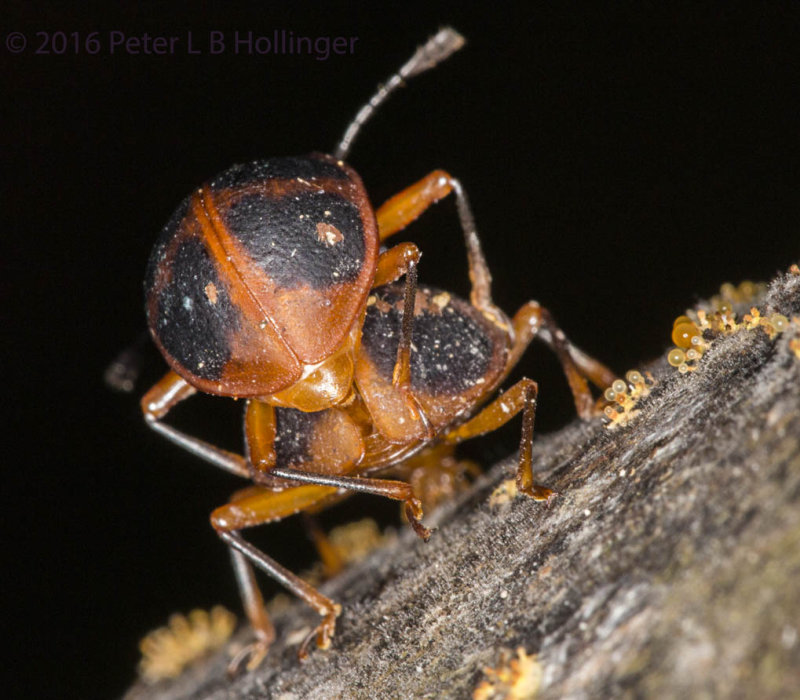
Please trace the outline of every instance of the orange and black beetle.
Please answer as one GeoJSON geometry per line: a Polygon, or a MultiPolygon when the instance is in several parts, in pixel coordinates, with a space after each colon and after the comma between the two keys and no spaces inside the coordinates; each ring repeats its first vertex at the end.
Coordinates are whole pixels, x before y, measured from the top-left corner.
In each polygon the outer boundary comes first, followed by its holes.
{"type": "Polygon", "coordinates": [[[495,429],[523,411],[523,428],[517,482],[521,492],[539,501],[550,497],[552,490],[534,483],[530,454],[537,385],[527,378],[484,407],[535,336],[552,346],[565,369],[580,416],[591,416],[594,405],[586,380],[605,386],[615,379],[610,371],[572,346],[542,307],[530,301],[510,320],[491,300],[489,271],[482,254],[467,198],[458,181],[437,170],[389,200],[373,214],[359,176],[342,161],[360,126],[401,80],[435,65],[464,42],[454,31],[445,28],[422,47],[358,114],[333,156],[271,159],[231,168],[187,198],[164,229],[150,259],[145,286],[149,332],[173,369],[140,402],[148,424],[175,444],[213,464],[256,483],[213,513],[212,524],[231,550],[237,582],[257,640],[232,661],[233,670],[247,659],[249,669],[259,664],[274,637],[252,569],[253,564],[278,580],[316,609],[324,619],[299,649],[303,657],[311,639],[324,649],[330,642],[340,607],[242,538],[239,530],[303,511],[314,511],[357,490],[400,501],[415,532],[426,540],[431,532],[421,524],[422,507],[412,484],[371,476],[389,471],[413,481],[418,470],[436,472],[438,460],[452,460],[452,444],[495,429]],[[453,191],[466,243],[472,289],[469,302],[415,283],[419,250],[408,242],[380,252],[379,243],[410,223],[431,204],[453,191]],[[233,454],[180,431],[160,421],[173,407],[197,391],[248,399],[244,418],[246,456],[233,454]]]}

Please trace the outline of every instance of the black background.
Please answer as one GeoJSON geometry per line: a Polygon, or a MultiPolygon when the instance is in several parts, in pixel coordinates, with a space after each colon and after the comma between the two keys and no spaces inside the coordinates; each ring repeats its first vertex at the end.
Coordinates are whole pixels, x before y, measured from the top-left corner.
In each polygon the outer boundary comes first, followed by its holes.
{"type": "MultiPolygon", "coordinates": [[[[470,41],[463,51],[395,96],[363,133],[350,157],[376,204],[438,166],[461,178],[470,195],[495,281],[495,300],[510,313],[532,296],[550,308],[573,339],[621,372],[666,350],[672,318],[725,281],[768,278],[798,258],[798,9],[788,4],[744,12],[722,8],[706,14],[620,13],[561,2],[556,9],[527,5],[447,9],[434,3],[386,5],[367,10],[330,3],[250,3],[211,17],[194,7],[145,2],[110,15],[14,7],[6,11],[2,42],[10,31],[24,32],[29,46],[17,55],[0,43],[3,89],[3,273],[0,277],[4,328],[5,422],[10,428],[5,469],[4,635],[18,653],[2,665],[14,672],[11,696],[106,697],[120,694],[134,676],[137,638],[175,611],[222,602],[239,610],[226,555],[207,522],[207,514],[240,484],[182,454],[145,429],[137,407],[138,396],[164,368],[153,356],[134,395],[113,394],[102,385],[103,367],[144,327],[140,285],[149,248],[172,210],[191,189],[230,164],[261,157],[331,150],[357,108],[441,23],[453,23],[470,41]],[[271,35],[275,28],[301,35],[358,37],[355,54],[320,60],[307,56],[185,55],[187,30],[203,45],[210,30],[271,35]],[[108,31],[182,37],[177,54],[165,56],[108,54],[108,31]],[[41,32],[100,32],[100,55],[35,55],[41,32]]],[[[467,289],[464,257],[453,202],[443,202],[408,231],[424,252],[420,277],[463,294],[467,289]]],[[[539,430],[553,430],[571,417],[569,393],[546,350],[528,353],[519,371],[540,380],[539,430]]],[[[238,406],[222,400],[197,399],[174,417],[179,424],[232,447],[238,443],[238,406]]],[[[268,530],[259,541],[284,562],[305,546],[300,528],[290,522],[268,530]]],[[[481,440],[473,452],[487,461],[513,450],[518,426],[498,438],[481,440]]]]}

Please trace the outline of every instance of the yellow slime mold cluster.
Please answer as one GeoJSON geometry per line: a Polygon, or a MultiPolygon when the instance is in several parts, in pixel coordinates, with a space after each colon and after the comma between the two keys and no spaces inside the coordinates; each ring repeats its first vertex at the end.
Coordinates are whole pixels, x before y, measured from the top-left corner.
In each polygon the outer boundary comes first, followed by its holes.
{"type": "MultiPolygon", "coordinates": [[[[789,328],[790,322],[786,316],[778,313],[762,316],[758,308],[754,306],[739,321],[734,306],[745,306],[763,296],[767,285],[745,281],[737,287],[729,283],[723,284],[720,289],[720,293],[711,298],[707,308],[692,309],[674,320],[672,334],[672,342],[676,345],[667,352],[667,362],[683,375],[696,369],[699,361],[714,341],[720,337],[745,330],[751,331],[761,327],[772,339],[789,328]]],[[[794,265],[790,270],[790,274],[800,274],[794,265]]]]}
{"type": "Polygon", "coordinates": [[[485,667],[483,671],[487,678],[476,687],[473,693],[473,700],[533,700],[538,692],[541,681],[542,671],[535,655],[529,656],[521,646],[516,651],[516,656],[512,658],[507,650],[502,653],[497,668],[485,667]]]}
{"type": "Polygon", "coordinates": [[[162,680],[178,677],[185,668],[206,654],[222,647],[230,637],[235,627],[236,616],[222,606],[216,606],[209,612],[199,609],[194,610],[187,616],[176,614],[171,616],[167,626],[159,628],[149,633],[140,643],[142,658],[139,665],[139,673],[145,681],[152,683],[162,680]]]}
{"type": "Polygon", "coordinates": [[[655,385],[655,381],[649,372],[643,372],[633,369],[626,372],[625,379],[617,379],[606,389],[600,402],[603,407],[604,420],[607,428],[612,429],[625,425],[637,415],[638,411],[635,407],[643,397],[647,396],[655,385]]]}

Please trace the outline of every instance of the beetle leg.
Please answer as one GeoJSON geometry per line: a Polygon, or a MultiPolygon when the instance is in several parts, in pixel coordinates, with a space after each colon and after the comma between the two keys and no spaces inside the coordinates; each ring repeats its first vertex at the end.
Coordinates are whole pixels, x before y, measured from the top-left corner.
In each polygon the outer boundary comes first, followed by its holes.
{"type": "MultiPolygon", "coordinates": [[[[218,534],[232,550],[239,552],[255,565],[280,583],[316,610],[323,618],[322,622],[305,638],[298,651],[298,657],[302,660],[308,657],[308,648],[312,640],[316,638],[317,646],[322,649],[329,648],[335,629],[335,620],[341,612],[341,606],[320,593],[310,585],[243,539],[237,531],[222,531],[218,534]]],[[[262,654],[262,644],[260,640],[252,658],[262,654]]],[[[247,665],[253,668],[258,665],[252,661],[247,665]]]]}
{"type": "MultiPolygon", "coordinates": [[[[410,390],[410,359],[414,311],[417,287],[417,266],[422,252],[412,243],[402,243],[384,252],[380,257],[374,286],[381,286],[397,279],[405,273],[404,299],[401,334],[398,344],[396,362],[393,371],[393,386],[401,391],[413,416],[426,422],[424,414],[410,390]]],[[[427,425],[429,437],[433,437],[433,431],[427,425]]]]}
{"type": "Polygon", "coordinates": [[[324,618],[302,644],[298,652],[300,659],[307,657],[309,644],[315,637],[319,648],[328,648],[335,629],[335,621],[341,610],[339,606],[307,583],[243,539],[238,530],[245,528],[282,519],[307,508],[326,502],[337,496],[337,489],[305,485],[277,491],[256,487],[245,490],[235,495],[229,503],[215,510],[211,516],[211,522],[217,533],[231,548],[235,572],[245,610],[257,636],[256,642],[241,652],[231,663],[230,669],[233,673],[247,657],[249,669],[255,668],[263,657],[274,635],[248,561],[262,570],[317,611],[324,618]]]}
{"type": "Polygon", "coordinates": [[[405,275],[404,304],[401,332],[397,353],[397,358],[393,373],[393,384],[407,394],[410,381],[410,359],[411,337],[413,326],[413,315],[417,284],[417,265],[422,254],[414,243],[402,243],[381,254],[378,261],[378,267],[374,283],[375,287],[390,283],[398,279],[401,275],[405,275]]]}
{"type": "Polygon", "coordinates": [[[376,212],[379,235],[381,241],[403,229],[415,220],[432,205],[452,192],[451,178],[449,174],[442,170],[435,170],[416,182],[390,198],[376,212]]]}
{"type": "Polygon", "coordinates": [[[253,628],[257,640],[243,649],[231,660],[227,672],[232,676],[236,674],[242,663],[246,662],[246,668],[251,671],[259,666],[275,638],[275,631],[265,608],[263,597],[257,585],[252,567],[242,553],[231,547],[230,551],[233,568],[245,612],[253,628]]]}
{"type": "Polygon", "coordinates": [[[520,444],[518,468],[516,478],[518,490],[536,500],[547,500],[554,495],[554,491],[535,483],[532,466],[532,442],[538,387],[535,381],[524,377],[504,393],[482,409],[478,414],[445,435],[444,442],[455,443],[493,431],[502,426],[522,411],[523,421],[520,444]]]}
{"type": "Polygon", "coordinates": [[[468,198],[464,189],[459,180],[442,170],[436,170],[386,201],[376,212],[380,239],[383,240],[403,229],[417,218],[430,206],[452,192],[455,194],[458,215],[464,235],[468,258],[469,274],[472,286],[470,298],[474,306],[495,320],[499,325],[503,325],[504,316],[493,303],[491,297],[491,276],[481,247],[468,198]]]}
{"type": "Polygon", "coordinates": [[[380,286],[394,281],[404,274],[405,278],[404,297],[404,305],[400,340],[398,345],[397,358],[393,374],[393,384],[407,394],[410,383],[410,359],[411,337],[413,326],[413,315],[417,285],[417,265],[422,254],[414,243],[402,243],[384,252],[379,258],[374,286],[380,286]]]}
{"type": "Polygon", "coordinates": [[[273,406],[257,400],[249,400],[246,405],[244,422],[245,432],[245,439],[249,460],[254,470],[252,477],[256,480],[260,474],[264,474],[275,465],[276,459],[275,445],[276,427],[275,410],[273,406]]]}
{"type": "MultiPolygon", "coordinates": [[[[587,354],[567,340],[567,348],[571,358],[582,374],[598,388],[602,390],[611,385],[618,376],[602,363],[587,354]]],[[[542,341],[549,344],[550,342],[545,333],[540,333],[542,341]]]]}
{"type": "Polygon", "coordinates": [[[401,326],[401,334],[398,344],[397,357],[393,372],[393,385],[403,391],[408,400],[410,396],[410,383],[411,379],[410,366],[410,358],[412,339],[414,310],[417,284],[417,273],[416,264],[410,263],[406,275],[406,282],[404,288],[404,302],[401,326]]]}
{"type": "Polygon", "coordinates": [[[534,338],[541,340],[549,346],[556,355],[563,369],[572,392],[578,415],[587,420],[596,414],[595,404],[587,383],[587,378],[600,388],[608,387],[617,377],[612,371],[571,344],[563,332],[556,324],[550,312],[534,301],[530,301],[521,307],[512,320],[515,338],[507,362],[507,372],[516,365],[524,351],[534,338]]]}
{"type": "Polygon", "coordinates": [[[214,465],[241,477],[247,478],[251,476],[246,460],[241,456],[210,444],[160,422],[174,406],[196,393],[196,389],[174,372],[170,371],[144,395],[141,401],[141,407],[148,426],[171,442],[198,457],[214,465]]]}
{"type": "Polygon", "coordinates": [[[422,525],[421,520],[423,513],[422,506],[410,484],[400,481],[373,478],[320,474],[292,468],[274,468],[269,475],[302,483],[332,487],[349,491],[360,492],[386,497],[395,500],[402,501],[407,519],[417,535],[425,541],[429,539],[433,531],[422,525]]]}
{"type": "Polygon", "coordinates": [[[319,485],[291,486],[278,490],[253,485],[236,493],[227,504],[215,509],[211,516],[211,523],[218,532],[238,530],[282,519],[318,505],[324,502],[327,506],[329,501],[336,500],[338,489],[319,485]]]}
{"type": "Polygon", "coordinates": [[[308,535],[315,547],[322,563],[325,578],[332,578],[343,570],[345,566],[345,561],[336,549],[328,536],[320,526],[315,518],[308,512],[303,513],[303,522],[308,535]]]}
{"type": "Polygon", "coordinates": [[[410,242],[403,242],[381,253],[378,259],[377,268],[374,280],[373,288],[391,283],[397,280],[408,272],[409,267],[418,264],[421,257],[421,252],[415,244],[410,242]]]}

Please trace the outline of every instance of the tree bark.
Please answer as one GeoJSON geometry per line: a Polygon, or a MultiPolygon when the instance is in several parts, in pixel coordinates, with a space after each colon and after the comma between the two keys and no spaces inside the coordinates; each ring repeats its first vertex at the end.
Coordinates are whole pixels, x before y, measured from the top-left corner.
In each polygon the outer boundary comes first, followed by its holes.
{"type": "Polygon", "coordinates": [[[556,434],[534,438],[534,459],[541,481],[559,492],[549,506],[520,497],[489,505],[490,494],[514,473],[513,458],[497,465],[464,496],[432,515],[438,530],[426,545],[408,532],[322,588],[343,606],[332,647],[298,664],[296,630],[316,625],[316,615],[298,603],[276,619],[278,639],[260,668],[231,682],[226,677],[227,653],[221,652],[192,668],[176,681],[131,688],[128,698],[469,698],[485,678],[484,667],[497,667],[503,650],[525,649],[541,679],[536,698],[629,697],[799,697],[800,688],[800,320],[800,275],[786,274],[773,281],[759,307],[763,316],[778,312],[791,319],[787,330],[772,337],[761,327],[718,337],[693,371],[683,375],[661,359],[648,368],[657,382],[629,424],[611,430],[600,421],[575,422],[556,434]]]}

